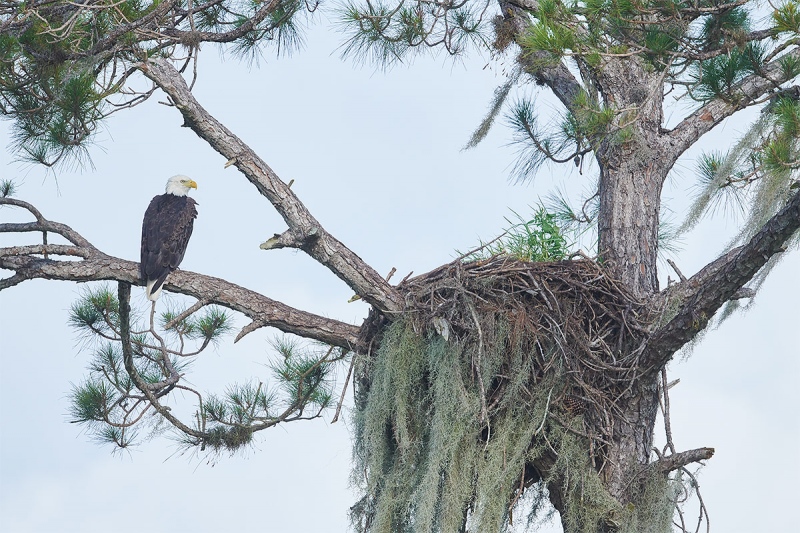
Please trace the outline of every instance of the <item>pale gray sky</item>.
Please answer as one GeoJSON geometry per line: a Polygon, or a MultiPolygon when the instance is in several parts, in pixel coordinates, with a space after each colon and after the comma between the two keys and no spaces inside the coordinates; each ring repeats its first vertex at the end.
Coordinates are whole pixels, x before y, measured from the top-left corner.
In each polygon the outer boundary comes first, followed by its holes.
{"type": "MultiPolygon", "coordinates": [[[[198,101],[260,154],[285,181],[295,179],[293,189],[327,229],[382,273],[397,267],[399,279],[410,271],[423,272],[454,258],[454,249],[463,250],[498,233],[511,209],[523,214],[556,184],[580,192],[588,176],[579,176],[572,166],[543,169],[533,185],[511,185],[507,178],[513,158],[509,131],[499,124],[477,150],[459,151],[481,119],[507,64],[474,56],[461,63],[426,58],[384,73],[342,62],[334,51],[338,39],[315,28],[305,50],[288,59],[269,59],[251,70],[228,56],[223,64],[210,45],[202,56],[196,94],[198,101]]],[[[69,384],[81,381],[88,358],[66,324],[68,308],[83,289],[77,284],[36,280],[2,291],[0,303],[0,530],[11,533],[167,531],[182,532],[266,531],[283,533],[345,532],[348,528],[347,511],[355,498],[348,488],[350,439],[346,424],[324,420],[293,424],[262,432],[253,451],[210,464],[193,456],[173,455],[177,448],[167,439],[155,439],[118,456],[88,441],[78,426],[66,423],[69,384]]],[[[92,152],[94,168],[50,174],[13,163],[13,155],[2,152],[2,177],[21,181],[18,197],[33,202],[49,219],[69,224],[106,253],[137,261],[142,214],[152,196],[161,193],[167,177],[181,172],[198,181],[199,218],[182,268],[225,278],[300,308],[359,324],[367,311],[363,303],[346,304],[352,292],[334,276],[300,252],[259,250],[258,244],[285,227],[273,209],[234,168],[223,169],[225,160],[184,127],[176,110],[157,104],[158,96],[141,107],[113,116],[92,152]]],[[[679,450],[711,445],[718,451],[700,475],[701,490],[711,513],[712,531],[729,533],[793,531],[796,521],[800,392],[800,334],[798,328],[800,254],[794,252],[777,267],[751,310],[709,333],[688,361],[671,363],[670,376],[682,381],[672,392],[674,438],[679,450]]],[[[233,346],[231,337],[200,357],[189,380],[201,390],[223,392],[226,384],[268,374],[269,340],[275,331],[260,330],[233,346]]],[[[688,276],[716,256],[732,234],[734,221],[719,219],[692,232],[676,260],[688,276]]],[[[667,193],[679,215],[692,182],[692,161],[685,161],[667,193]]],[[[711,143],[725,147],[745,125],[736,118],[715,131],[711,143]]],[[[21,220],[19,214],[3,208],[0,221],[21,220]]],[[[0,247],[13,241],[0,235],[0,247]]],[[[144,302],[140,288],[133,301],[144,302]]]]}

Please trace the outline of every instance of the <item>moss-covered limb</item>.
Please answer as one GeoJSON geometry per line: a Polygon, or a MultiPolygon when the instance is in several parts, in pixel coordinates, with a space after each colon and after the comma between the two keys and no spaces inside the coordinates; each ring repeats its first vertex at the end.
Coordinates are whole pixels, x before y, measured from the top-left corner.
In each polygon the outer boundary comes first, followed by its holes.
{"type": "MultiPolygon", "coordinates": [[[[0,224],[0,233],[49,232],[60,235],[76,246],[92,251],[96,251],[96,248],[87,240],[67,225],[47,220],[39,211],[36,207],[29,203],[15,198],[0,197],[0,206],[5,205],[17,207],[27,210],[36,218],[36,222],[20,223],[4,223],[0,224]]],[[[46,238],[44,244],[47,244],[46,238]]]]}

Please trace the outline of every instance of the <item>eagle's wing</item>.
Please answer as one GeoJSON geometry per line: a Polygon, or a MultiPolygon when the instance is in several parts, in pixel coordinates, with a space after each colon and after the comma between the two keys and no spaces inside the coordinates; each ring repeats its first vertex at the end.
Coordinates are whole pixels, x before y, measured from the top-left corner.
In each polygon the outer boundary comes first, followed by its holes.
{"type": "Polygon", "coordinates": [[[140,276],[144,282],[155,281],[151,292],[157,291],[161,286],[170,272],[178,267],[184,256],[193,228],[193,220],[197,216],[196,203],[191,197],[166,194],[155,197],[151,202],[145,214],[142,230],[140,276]]]}

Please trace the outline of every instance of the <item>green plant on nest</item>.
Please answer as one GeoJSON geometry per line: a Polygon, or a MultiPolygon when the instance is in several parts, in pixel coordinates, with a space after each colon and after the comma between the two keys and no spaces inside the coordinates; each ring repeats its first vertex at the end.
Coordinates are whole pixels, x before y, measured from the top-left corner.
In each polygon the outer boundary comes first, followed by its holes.
{"type": "Polygon", "coordinates": [[[498,255],[506,255],[520,260],[537,262],[558,261],[565,259],[569,253],[569,245],[557,221],[557,216],[540,207],[533,215],[530,220],[526,220],[516,212],[517,223],[506,219],[511,225],[499,238],[481,245],[479,250],[466,256],[467,261],[483,259],[498,255]]]}

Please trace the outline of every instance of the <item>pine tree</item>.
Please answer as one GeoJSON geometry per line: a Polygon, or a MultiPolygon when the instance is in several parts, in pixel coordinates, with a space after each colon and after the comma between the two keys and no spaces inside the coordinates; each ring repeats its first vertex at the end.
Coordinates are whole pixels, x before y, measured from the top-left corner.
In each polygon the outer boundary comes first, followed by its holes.
{"type": "Polygon", "coordinates": [[[88,425],[98,439],[127,447],[144,412],[152,410],[183,435],[186,445],[234,450],[249,442],[254,432],[281,422],[316,416],[333,401],[326,373],[331,363],[352,351],[352,378],[356,386],[355,459],[364,497],[351,509],[355,526],[365,531],[482,531],[508,528],[525,504],[536,512],[547,498],[559,512],[565,531],[670,531],[679,493],[697,485],[686,465],[712,457],[712,448],[678,452],[671,443],[653,456],[653,432],[660,403],[669,406],[665,367],[675,353],[698,336],[725,305],[722,318],[755,293],[778,258],[800,242],[800,194],[796,171],[800,165],[800,94],[793,82],[800,73],[798,2],[791,0],[767,8],[751,2],[599,1],[350,2],[337,7],[346,56],[385,67],[432,50],[455,55],[480,52],[509,58],[514,65],[468,145],[476,146],[502,112],[520,150],[512,178],[529,181],[543,163],[576,165],[596,179],[579,209],[557,194],[529,222],[522,218],[505,235],[429,273],[392,285],[326,230],[264,161],[201,106],[191,93],[201,44],[217,43],[253,62],[268,45],[281,54],[299,44],[302,20],[318,5],[290,0],[256,1],[164,2],[87,0],[80,2],[7,3],[0,6],[0,102],[14,129],[14,149],[30,161],[50,166],[84,162],[91,140],[110,114],[136,106],[161,89],[194,132],[236,167],[282,215],[289,229],[261,244],[262,249],[300,248],[343,280],[373,311],[361,327],[309,314],[219,279],[175,271],[167,289],[196,297],[197,305],[163,314],[160,333],[153,318],[139,326],[131,315],[128,284],[137,282],[137,264],[106,256],[68,226],[47,220],[33,205],[15,198],[13,183],[2,184],[0,203],[30,211],[34,224],[3,224],[3,232],[42,232],[43,243],[2,249],[0,267],[16,273],[0,282],[0,290],[32,278],[119,281],[119,289],[88,292],[72,310],[71,324],[99,340],[87,382],[74,388],[72,418],[88,425]],[[668,245],[660,194],[679,157],[727,118],[749,108],[760,110],[755,122],[727,153],[706,153],[698,160],[699,195],[676,233],[687,231],[718,205],[734,203],[744,209],[747,221],[726,252],[694,275],[660,289],[657,276],[659,249],[668,245]],[[215,303],[253,319],[237,338],[267,325],[332,346],[319,352],[281,344],[284,360],[273,368],[281,395],[255,383],[232,388],[224,398],[200,396],[193,420],[186,423],[163,407],[159,399],[181,386],[179,368],[186,341],[199,342],[199,352],[228,330],[226,313],[213,308],[198,316],[198,310],[215,303]],[[531,97],[509,98],[515,86],[531,81],[554,96],[564,109],[558,123],[544,126],[531,97]],[[586,250],[570,254],[564,235],[592,235],[586,250]],[[47,244],[48,232],[66,237],[71,246],[47,244]],[[135,92],[130,81],[143,75],[153,85],[135,92]],[[666,109],[685,112],[678,122],[665,120],[666,109]],[[76,255],[80,262],[52,259],[76,255]]]}

